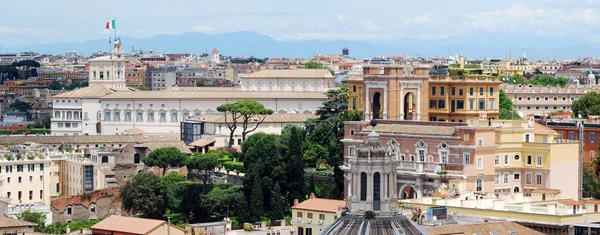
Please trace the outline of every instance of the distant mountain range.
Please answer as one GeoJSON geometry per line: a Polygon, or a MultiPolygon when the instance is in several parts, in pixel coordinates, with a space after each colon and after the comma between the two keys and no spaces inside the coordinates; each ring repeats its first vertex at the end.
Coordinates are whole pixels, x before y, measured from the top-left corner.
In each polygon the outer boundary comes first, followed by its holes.
{"type": "MultiPolygon", "coordinates": [[[[199,33],[187,33],[176,35],[163,34],[145,38],[122,37],[123,48],[127,53],[131,48],[154,51],[160,48],[163,53],[208,53],[214,48],[218,48],[222,54],[234,56],[276,57],[311,57],[317,54],[340,54],[342,48],[346,47],[350,49],[350,55],[358,59],[379,56],[402,55],[407,54],[413,56],[449,56],[462,54],[470,58],[506,57],[510,55],[514,58],[521,57],[525,52],[530,59],[574,59],[578,57],[600,57],[600,44],[580,39],[569,37],[543,37],[531,35],[519,35],[491,34],[468,36],[456,36],[443,39],[425,40],[406,38],[390,41],[324,40],[289,41],[279,41],[266,35],[253,32],[234,32],[216,35],[199,33]]],[[[74,51],[88,55],[94,52],[102,50],[106,51],[110,49],[107,39],[82,42],[41,44],[22,47],[0,47],[0,52],[11,52],[34,51],[42,53],[62,54],[66,51],[74,51]]]]}

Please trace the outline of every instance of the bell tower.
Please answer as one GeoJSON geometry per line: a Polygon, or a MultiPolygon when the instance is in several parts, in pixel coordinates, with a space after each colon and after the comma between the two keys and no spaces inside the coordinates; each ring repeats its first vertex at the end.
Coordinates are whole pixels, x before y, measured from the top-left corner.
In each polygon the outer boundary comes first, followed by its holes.
{"type": "Polygon", "coordinates": [[[368,136],[368,140],[355,150],[351,151],[348,162],[348,166],[344,168],[346,178],[350,179],[346,189],[349,193],[350,203],[349,209],[352,214],[364,214],[367,210],[378,212],[382,215],[397,214],[398,208],[396,186],[397,184],[396,171],[399,161],[395,152],[396,146],[390,147],[391,151],[382,146],[380,142],[380,136],[375,130],[377,124],[375,120],[370,120],[371,132],[368,136]]]}
{"type": "Polygon", "coordinates": [[[123,51],[121,49],[121,42],[118,38],[114,43],[114,48],[111,54],[109,55],[91,59],[88,61],[89,65],[89,73],[88,78],[89,86],[98,85],[102,85],[108,88],[117,89],[126,89],[125,69],[126,61],[123,55],[123,51]]]}

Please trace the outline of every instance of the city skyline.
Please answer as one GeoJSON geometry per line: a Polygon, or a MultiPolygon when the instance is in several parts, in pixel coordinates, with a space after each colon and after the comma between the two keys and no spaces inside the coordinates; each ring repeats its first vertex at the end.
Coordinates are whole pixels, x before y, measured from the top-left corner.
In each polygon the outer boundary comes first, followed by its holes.
{"type": "MultiPolygon", "coordinates": [[[[379,1],[367,4],[358,1],[332,2],[321,2],[310,0],[292,6],[269,0],[253,4],[238,1],[210,2],[181,1],[176,4],[162,1],[129,2],[109,1],[86,3],[85,7],[78,2],[70,0],[51,2],[33,0],[29,8],[7,12],[0,17],[0,44],[6,47],[28,46],[38,44],[64,42],[78,42],[108,38],[113,34],[103,27],[108,20],[117,19],[118,35],[144,38],[161,34],[180,34],[191,32],[214,34],[243,31],[251,31],[270,36],[277,40],[287,41],[308,40],[342,40],[381,41],[412,38],[429,40],[460,36],[483,36],[489,33],[511,35],[528,35],[544,37],[562,37],[582,39],[599,43],[597,38],[600,27],[600,0],[568,1],[540,0],[524,2],[516,1],[491,2],[483,5],[474,1],[448,2],[437,2],[433,4],[423,4],[411,2],[379,1]],[[21,20],[24,14],[27,20],[21,20]]],[[[7,2],[7,8],[23,8],[18,2],[7,2]]]]}

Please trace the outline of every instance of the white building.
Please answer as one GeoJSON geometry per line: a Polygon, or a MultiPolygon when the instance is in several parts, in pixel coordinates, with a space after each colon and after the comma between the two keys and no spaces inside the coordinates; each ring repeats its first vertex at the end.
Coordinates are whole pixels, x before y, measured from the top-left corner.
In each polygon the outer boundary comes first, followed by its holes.
{"type": "Polygon", "coordinates": [[[250,74],[246,75],[241,79],[242,91],[278,91],[291,92],[300,91],[304,92],[308,91],[315,92],[324,92],[334,87],[334,81],[335,77],[326,69],[298,69],[296,70],[263,70],[250,74]]]}
{"type": "Polygon", "coordinates": [[[128,129],[137,128],[149,133],[159,133],[180,134],[180,122],[191,116],[195,116],[217,112],[216,108],[222,104],[236,102],[243,99],[255,100],[278,113],[314,113],[327,98],[325,92],[333,87],[333,76],[326,70],[282,70],[261,72],[250,78],[245,78],[247,83],[240,88],[217,87],[194,87],[186,88],[174,87],[158,91],[141,91],[128,88],[118,89],[125,86],[125,80],[120,80],[109,86],[105,84],[92,84],[88,87],[58,95],[53,97],[53,116],[51,120],[52,135],[116,135],[125,133],[128,129]]]}
{"type": "Polygon", "coordinates": [[[210,62],[216,64],[220,63],[220,53],[215,47],[211,52],[210,58],[210,62]]]}
{"type": "Polygon", "coordinates": [[[108,88],[121,89],[126,88],[125,77],[125,65],[126,61],[120,48],[120,41],[114,41],[114,49],[111,55],[104,56],[92,59],[89,60],[89,86],[98,85],[102,85],[108,88]]]}

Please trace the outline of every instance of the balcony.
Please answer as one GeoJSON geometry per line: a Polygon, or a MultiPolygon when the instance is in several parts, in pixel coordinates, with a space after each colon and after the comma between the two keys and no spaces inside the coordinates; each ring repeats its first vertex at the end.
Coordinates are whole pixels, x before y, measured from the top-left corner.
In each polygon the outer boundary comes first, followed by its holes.
{"type": "Polygon", "coordinates": [[[426,162],[404,161],[400,161],[398,168],[398,172],[410,172],[426,174],[455,174],[459,175],[463,173],[464,166],[463,164],[459,164],[445,163],[447,164],[439,163],[426,162]]]}

